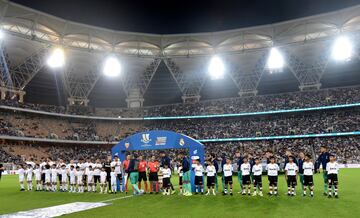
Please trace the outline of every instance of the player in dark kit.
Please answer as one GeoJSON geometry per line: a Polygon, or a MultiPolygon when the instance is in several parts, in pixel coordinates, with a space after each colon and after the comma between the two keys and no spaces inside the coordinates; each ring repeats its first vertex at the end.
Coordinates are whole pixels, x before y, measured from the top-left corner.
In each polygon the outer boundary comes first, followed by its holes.
{"type": "Polygon", "coordinates": [[[320,148],[320,152],[321,152],[315,164],[315,168],[316,172],[320,172],[320,167],[321,165],[323,170],[324,188],[324,195],[327,196],[328,190],[328,181],[326,167],[327,163],[331,160],[329,160],[330,153],[327,152],[327,147],[325,146],[321,146],[320,148]]]}
{"type": "Polygon", "coordinates": [[[111,171],[111,164],[112,160],[111,156],[108,156],[106,161],[104,162],[103,167],[104,168],[106,173],[107,173],[107,178],[108,188],[108,192],[111,193],[111,181],[110,183],[111,179],[110,175],[111,171]]]}

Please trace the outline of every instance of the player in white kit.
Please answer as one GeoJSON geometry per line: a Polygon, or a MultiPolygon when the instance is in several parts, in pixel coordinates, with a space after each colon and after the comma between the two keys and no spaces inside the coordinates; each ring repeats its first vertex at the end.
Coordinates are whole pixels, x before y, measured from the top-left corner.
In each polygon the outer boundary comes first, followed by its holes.
{"type": "Polygon", "coordinates": [[[50,165],[46,164],[45,167],[44,173],[45,177],[45,189],[46,191],[50,191],[51,183],[51,174],[50,165]]]}
{"type": "Polygon", "coordinates": [[[100,193],[105,193],[103,194],[107,193],[107,189],[106,191],[107,185],[107,171],[106,173],[105,168],[102,168],[100,174],[100,193]]]}
{"type": "Polygon", "coordinates": [[[87,179],[87,188],[88,192],[92,192],[90,191],[94,192],[97,190],[95,190],[94,179],[94,173],[92,165],[90,165],[88,166],[87,179]]]}
{"type": "Polygon", "coordinates": [[[334,193],[335,198],[338,198],[338,178],[339,166],[335,159],[335,156],[331,154],[329,156],[330,162],[327,163],[326,168],[328,179],[329,188],[328,191],[328,197],[331,198],[332,196],[332,188],[334,193]]]}
{"type": "Polygon", "coordinates": [[[210,194],[210,190],[212,190],[212,194],[215,195],[216,195],[215,190],[215,184],[216,170],[215,166],[214,166],[212,161],[209,160],[208,162],[208,166],[206,167],[207,183],[207,187],[208,189],[206,195],[208,195],[210,194]]]}
{"type": "Polygon", "coordinates": [[[51,170],[51,189],[54,193],[57,189],[57,181],[58,169],[56,168],[56,164],[53,164],[51,170]]]}
{"type": "Polygon", "coordinates": [[[35,176],[36,186],[36,191],[40,191],[42,190],[41,177],[41,173],[42,175],[41,169],[39,164],[36,164],[35,168],[33,172],[35,176]]]}
{"type": "Polygon", "coordinates": [[[267,164],[266,168],[268,176],[269,186],[269,194],[271,197],[274,193],[275,197],[278,193],[277,194],[278,186],[278,173],[280,169],[277,163],[275,163],[275,159],[272,155],[270,158],[270,162],[271,163],[267,164]]]}
{"type": "Polygon", "coordinates": [[[243,186],[242,195],[246,195],[246,189],[249,196],[250,194],[251,196],[251,187],[250,189],[251,182],[250,175],[251,171],[251,167],[248,161],[247,157],[245,157],[244,159],[243,157],[243,162],[240,167],[240,169],[242,173],[242,182],[243,186]]]}
{"type": "Polygon", "coordinates": [[[27,187],[28,191],[32,191],[33,186],[32,182],[33,176],[33,170],[32,165],[29,164],[27,167],[26,171],[26,175],[27,187]]]}
{"type": "Polygon", "coordinates": [[[253,180],[254,189],[253,196],[256,196],[257,194],[257,189],[259,189],[259,193],[258,191],[259,196],[263,196],[262,189],[262,171],[263,171],[261,163],[259,158],[255,158],[255,164],[252,169],[253,177],[254,177],[253,180]]]}
{"type": "Polygon", "coordinates": [[[77,173],[76,174],[77,178],[78,192],[79,193],[83,193],[84,191],[84,184],[83,182],[84,170],[78,166],[76,168],[77,173]]]}
{"type": "Polygon", "coordinates": [[[19,177],[20,191],[25,191],[24,184],[25,175],[25,171],[22,165],[19,165],[18,174],[19,177]]]}
{"type": "Polygon", "coordinates": [[[314,169],[314,165],[311,161],[311,156],[312,155],[309,154],[305,155],[305,162],[303,163],[304,177],[304,185],[303,196],[306,196],[306,190],[308,186],[310,189],[310,196],[313,197],[314,195],[314,184],[313,179],[314,169]]]}
{"type": "Polygon", "coordinates": [[[228,185],[230,188],[230,193],[231,197],[233,195],[233,191],[232,187],[233,183],[232,177],[233,173],[233,168],[231,164],[231,160],[228,158],[226,158],[226,164],[223,165],[224,184],[224,191],[223,195],[227,195],[228,191],[228,185]]]}
{"type": "Polygon", "coordinates": [[[111,189],[112,193],[116,194],[117,190],[117,175],[115,171],[115,168],[113,167],[112,166],[110,175],[111,181],[111,189]]]}
{"type": "Polygon", "coordinates": [[[70,190],[69,192],[75,193],[76,191],[76,177],[77,173],[75,169],[75,165],[70,165],[70,169],[69,173],[70,179],[70,190]]]}
{"type": "Polygon", "coordinates": [[[297,179],[298,167],[294,161],[294,157],[293,156],[289,156],[289,162],[286,164],[285,169],[285,177],[287,182],[288,190],[288,196],[294,196],[296,195],[296,191],[295,191],[297,183],[297,179]]]}
{"type": "Polygon", "coordinates": [[[61,178],[61,182],[60,191],[65,192],[67,192],[68,188],[68,169],[67,169],[65,164],[63,164],[62,163],[60,172],[61,178]]]}
{"type": "Polygon", "coordinates": [[[194,168],[195,174],[195,194],[198,194],[200,188],[201,194],[204,194],[203,183],[203,177],[204,169],[202,165],[200,164],[200,160],[196,160],[196,164],[194,168]]]}

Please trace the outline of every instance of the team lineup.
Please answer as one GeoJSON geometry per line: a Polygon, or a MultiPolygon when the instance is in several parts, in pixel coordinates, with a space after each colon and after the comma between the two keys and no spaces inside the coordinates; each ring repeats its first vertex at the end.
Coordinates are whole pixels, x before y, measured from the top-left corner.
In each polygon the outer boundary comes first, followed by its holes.
{"type": "MultiPolygon", "coordinates": [[[[262,176],[265,172],[268,178],[269,196],[278,196],[278,176],[281,169],[271,151],[267,151],[263,161],[262,157],[252,157],[251,153],[242,156],[240,152],[236,152],[234,164],[230,157],[218,158],[213,154],[207,156],[203,166],[199,159],[191,160],[182,152],[178,155],[176,163],[172,162],[165,152],[161,150],[160,157],[152,156],[147,160],[142,155],[128,154],[122,163],[116,154],[113,158],[109,157],[103,162],[98,158],[94,163],[90,158],[86,161],[80,158],[77,162],[71,159],[70,163],[66,163],[61,160],[54,162],[48,159],[36,164],[31,160],[19,166],[18,173],[21,191],[25,191],[25,183],[27,191],[32,191],[34,186],[36,191],[64,192],[79,193],[88,192],[111,193],[123,192],[128,193],[130,184],[133,195],[152,194],[172,195],[176,192],[171,180],[172,174],[176,172],[179,178],[178,186],[180,195],[189,196],[194,194],[215,195],[219,192],[219,185],[221,180],[223,195],[233,195],[233,174],[237,172],[237,176],[240,187],[240,195],[264,196],[262,176]],[[195,190],[191,190],[193,181],[195,190]],[[195,173],[191,178],[191,171],[195,173]],[[142,189],[142,182],[145,188],[142,189]]],[[[335,155],[328,153],[326,146],[321,146],[320,154],[314,164],[310,154],[299,153],[297,158],[287,150],[283,169],[287,185],[287,195],[296,196],[297,181],[301,183],[302,196],[314,197],[314,187],[313,176],[322,166],[324,181],[324,196],[338,198],[338,181],[339,165],[336,161],[335,155]]]]}

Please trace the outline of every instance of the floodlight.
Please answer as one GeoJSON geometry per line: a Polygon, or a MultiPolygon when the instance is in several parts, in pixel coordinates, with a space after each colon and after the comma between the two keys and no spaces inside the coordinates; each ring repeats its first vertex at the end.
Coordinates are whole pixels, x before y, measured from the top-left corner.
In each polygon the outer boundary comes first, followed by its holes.
{"type": "Polygon", "coordinates": [[[276,48],[271,48],[268,60],[267,61],[267,68],[271,71],[277,71],[275,70],[281,71],[284,66],[285,62],[283,57],[279,50],[276,48]]]}
{"type": "Polygon", "coordinates": [[[119,75],[121,72],[121,65],[118,59],[114,56],[109,56],[105,61],[103,68],[103,73],[107,76],[111,77],[115,77],[119,75]]]}
{"type": "Polygon", "coordinates": [[[63,66],[64,66],[65,62],[65,57],[64,50],[61,48],[55,48],[50,55],[47,60],[47,64],[52,68],[59,68],[63,66]]]}
{"type": "Polygon", "coordinates": [[[0,29],[0,40],[2,40],[5,36],[5,35],[4,31],[0,29]]]}
{"type": "Polygon", "coordinates": [[[212,79],[222,79],[224,76],[225,69],[222,59],[217,56],[215,56],[211,58],[208,68],[208,71],[212,79]]]}
{"type": "Polygon", "coordinates": [[[335,41],[332,50],[332,58],[337,61],[349,61],[351,58],[353,51],[352,43],[350,41],[348,37],[344,36],[339,36],[335,41]]]}

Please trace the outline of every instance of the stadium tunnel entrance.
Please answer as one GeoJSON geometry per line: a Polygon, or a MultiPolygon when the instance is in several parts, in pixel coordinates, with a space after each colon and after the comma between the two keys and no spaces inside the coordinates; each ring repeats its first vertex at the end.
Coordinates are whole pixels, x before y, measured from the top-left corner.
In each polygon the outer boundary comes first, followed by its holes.
{"type": "MultiPolygon", "coordinates": [[[[204,145],[196,140],[188,136],[174,132],[170,131],[162,130],[153,130],[139,133],[132,135],[122,140],[112,148],[112,157],[117,154],[122,162],[125,160],[127,152],[137,151],[154,150],[182,149],[185,149],[189,151],[189,156],[193,165],[195,159],[200,159],[201,164],[204,164],[204,145]]],[[[194,182],[195,174],[193,170],[191,170],[191,182],[192,190],[195,191],[195,187],[194,182]]]]}

